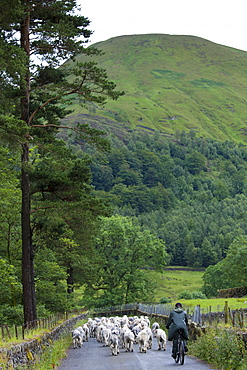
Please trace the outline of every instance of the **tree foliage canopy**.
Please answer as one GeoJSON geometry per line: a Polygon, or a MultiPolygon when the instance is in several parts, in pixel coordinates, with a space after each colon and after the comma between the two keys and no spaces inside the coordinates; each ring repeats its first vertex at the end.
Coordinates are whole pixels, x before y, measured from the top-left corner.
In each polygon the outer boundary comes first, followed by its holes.
{"type": "Polygon", "coordinates": [[[209,266],[206,270],[203,277],[204,283],[203,290],[207,296],[217,296],[218,290],[237,287],[241,287],[246,285],[247,271],[246,263],[247,253],[247,242],[246,238],[242,236],[235,239],[231,244],[228,249],[226,257],[221,261],[215,265],[209,266]]]}
{"type": "Polygon", "coordinates": [[[153,288],[147,281],[144,270],[151,268],[161,271],[166,265],[169,260],[164,243],[153,235],[147,230],[143,230],[129,218],[117,215],[109,218],[103,218],[99,230],[98,235],[95,239],[94,256],[98,261],[98,265],[94,264],[91,267],[93,274],[89,273],[86,281],[87,285],[87,296],[93,296],[96,305],[109,305],[127,303],[143,299],[150,295],[153,288]],[[97,296],[93,295],[93,292],[97,292],[97,296]]]}

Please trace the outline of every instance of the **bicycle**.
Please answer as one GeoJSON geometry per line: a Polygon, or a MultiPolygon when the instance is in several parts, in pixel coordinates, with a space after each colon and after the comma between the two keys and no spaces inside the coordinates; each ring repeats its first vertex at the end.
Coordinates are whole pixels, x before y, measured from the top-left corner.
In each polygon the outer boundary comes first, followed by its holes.
{"type": "Polygon", "coordinates": [[[179,332],[178,339],[177,351],[175,359],[175,362],[178,363],[180,362],[181,366],[182,365],[184,364],[185,348],[185,341],[183,335],[184,330],[185,329],[181,328],[177,331],[179,332]]]}

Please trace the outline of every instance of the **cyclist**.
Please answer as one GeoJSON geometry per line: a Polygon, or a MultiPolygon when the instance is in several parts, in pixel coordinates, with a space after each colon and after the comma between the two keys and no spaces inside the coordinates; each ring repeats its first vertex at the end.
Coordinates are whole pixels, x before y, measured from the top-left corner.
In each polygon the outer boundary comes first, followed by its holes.
{"type": "Polygon", "coordinates": [[[168,341],[173,341],[172,356],[175,360],[178,349],[177,347],[178,343],[179,329],[182,328],[184,329],[183,336],[185,340],[185,352],[189,351],[187,350],[186,340],[188,340],[188,330],[187,328],[188,324],[188,320],[187,315],[183,308],[181,302],[180,304],[179,302],[175,304],[175,308],[170,314],[166,327],[168,329],[168,341]]]}

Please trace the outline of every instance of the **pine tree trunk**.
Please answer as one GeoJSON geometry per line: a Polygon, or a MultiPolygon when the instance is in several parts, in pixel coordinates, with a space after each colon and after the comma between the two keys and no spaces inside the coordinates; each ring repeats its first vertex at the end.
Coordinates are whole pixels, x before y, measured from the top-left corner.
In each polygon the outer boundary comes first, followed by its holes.
{"type": "Polygon", "coordinates": [[[34,273],[34,257],[32,245],[32,240],[30,218],[30,193],[29,170],[29,148],[28,144],[23,144],[22,163],[22,208],[21,212],[22,232],[22,275],[23,295],[24,317],[24,323],[33,326],[35,325],[36,315],[36,301],[35,296],[34,273]]]}
{"type": "MultiPolygon", "coordinates": [[[[22,156],[21,160],[22,164],[22,175],[21,179],[22,199],[21,221],[22,225],[22,275],[23,295],[24,317],[24,323],[30,325],[34,326],[37,318],[36,313],[36,302],[34,278],[34,256],[32,244],[31,222],[30,217],[30,209],[31,205],[30,199],[29,160],[29,146],[28,142],[29,134],[28,131],[25,138],[25,141],[22,146],[22,156]]],[[[22,97],[21,102],[22,116],[22,120],[26,122],[29,127],[30,123],[29,121],[30,111],[30,72],[29,68],[30,54],[30,41],[29,36],[30,20],[28,8],[27,11],[27,16],[21,25],[21,46],[24,50],[27,57],[27,66],[25,79],[21,84],[22,97]]],[[[26,6],[29,7],[29,1],[26,1],[26,6]]]]}

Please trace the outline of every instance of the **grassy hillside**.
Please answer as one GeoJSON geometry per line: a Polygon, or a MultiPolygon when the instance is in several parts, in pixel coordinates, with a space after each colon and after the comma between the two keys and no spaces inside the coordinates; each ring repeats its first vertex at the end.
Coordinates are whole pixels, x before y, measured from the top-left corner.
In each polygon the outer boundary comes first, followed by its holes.
{"type": "MultiPolygon", "coordinates": [[[[172,300],[172,304],[178,301],[178,300],[179,294],[185,291],[192,292],[200,290],[203,284],[202,276],[205,272],[181,267],[170,267],[161,273],[153,271],[145,271],[149,279],[155,281],[157,288],[154,301],[159,302],[162,297],[168,297],[172,300]]],[[[227,300],[229,308],[234,309],[247,308],[247,297],[242,297],[240,298],[222,298],[200,299],[190,299],[192,300],[179,299],[179,300],[186,308],[190,308],[193,310],[196,305],[200,305],[206,314],[208,308],[211,306],[212,311],[218,312],[218,310],[223,311],[225,303],[227,300]]]]}
{"type": "MultiPolygon", "coordinates": [[[[89,111],[83,110],[78,104],[74,105],[74,116],[81,121],[94,120],[95,118],[100,122],[104,122],[108,125],[124,125],[131,129],[135,128],[146,129],[151,128],[169,134],[173,134],[178,130],[197,130],[201,136],[215,138],[219,140],[231,140],[247,142],[247,132],[247,95],[246,91],[247,79],[247,53],[239,50],[216,44],[201,38],[190,36],[175,36],[159,34],[149,34],[145,35],[120,36],[93,45],[104,51],[105,55],[93,59],[98,62],[100,66],[106,69],[110,80],[115,81],[118,90],[123,90],[127,93],[117,101],[109,101],[104,109],[98,109],[95,105],[89,106],[89,111]],[[92,117],[82,115],[88,112],[92,117]]],[[[85,61],[85,56],[78,56],[79,61],[85,61]]]]}
{"type": "Polygon", "coordinates": [[[177,300],[180,293],[184,291],[192,292],[195,291],[200,290],[203,284],[202,276],[204,272],[191,269],[182,268],[176,267],[171,267],[163,271],[163,273],[159,273],[154,271],[145,271],[149,279],[155,282],[157,286],[155,297],[155,301],[158,302],[161,298],[165,297],[169,298],[173,301],[177,300]]]}

